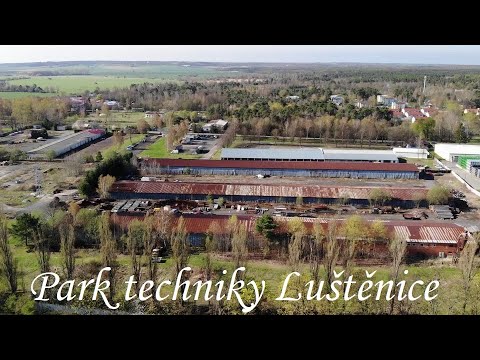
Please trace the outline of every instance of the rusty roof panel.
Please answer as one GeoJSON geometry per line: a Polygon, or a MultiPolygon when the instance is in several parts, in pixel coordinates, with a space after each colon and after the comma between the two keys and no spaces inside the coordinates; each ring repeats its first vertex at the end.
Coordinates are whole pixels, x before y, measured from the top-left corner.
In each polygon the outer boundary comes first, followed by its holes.
{"type": "MultiPolygon", "coordinates": [[[[223,183],[161,182],[149,181],[118,181],[112,186],[111,193],[167,194],[189,194],[206,195],[208,194],[220,196],[250,196],[283,197],[323,198],[328,199],[344,198],[357,199],[368,199],[370,192],[379,187],[364,187],[348,186],[336,187],[321,185],[303,185],[255,184],[223,183]]],[[[423,188],[403,187],[397,187],[393,188],[384,188],[393,198],[403,200],[413,200],[417,198],[417,195],[425,197],[427,193],[427,189],[423,188]]]]}

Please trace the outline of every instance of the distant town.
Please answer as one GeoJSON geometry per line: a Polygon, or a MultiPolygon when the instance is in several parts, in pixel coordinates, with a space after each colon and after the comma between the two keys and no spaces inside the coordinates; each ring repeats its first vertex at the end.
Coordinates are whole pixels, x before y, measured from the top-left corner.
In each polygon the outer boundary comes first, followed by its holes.
{"type": "MultiPolygon", "coordinates": [[[[272,65],[164,64],[89,62],[82,64],[0,64],[0,296],[0,313],[109,314],[102,301],[73,304],[55,300],[40,304],[33,301],[28,285],[39,272],[55,271],[68,279],[88,279],[105,266],[112,268],[110,298],[117,300],[127,277],[157,282],[171,278],[187,265],[193,269],[185,280],[222,280],[222,270],[246,266],[245,278],[266,277],[276,294],[286,274],[298,270],[306,280],[333,279],[335,269],[342,269],[344,278],[364,270],[376,270],[376,279],[441,281],[436,305],[398,302],[353,301],[345,304],[276,304],[268,294],[251,313],[264,314],[478,314],[480,294],[479,260],[480,226],[480,80],[477,68],[376,66],[354,67],[292,64],[291,68],[272,65]]],[[[122,303],[121,313],[164,314],[241,314],[240,306],[222,301],[171,301],[167,303],[122,303]]]]}

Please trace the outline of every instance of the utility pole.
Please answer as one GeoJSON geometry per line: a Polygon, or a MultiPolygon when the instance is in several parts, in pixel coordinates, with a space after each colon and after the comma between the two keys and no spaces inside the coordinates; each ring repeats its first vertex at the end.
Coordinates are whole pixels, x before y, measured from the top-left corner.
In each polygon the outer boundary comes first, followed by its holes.
{"type": "Polygon", "coordinates": [[[39,166],[36,166],[35,169],[35,187],[36,195],[38,198],[41,194],[41,190],[42,184],[41,185],[42,179],[42,175],[39,166]]]}

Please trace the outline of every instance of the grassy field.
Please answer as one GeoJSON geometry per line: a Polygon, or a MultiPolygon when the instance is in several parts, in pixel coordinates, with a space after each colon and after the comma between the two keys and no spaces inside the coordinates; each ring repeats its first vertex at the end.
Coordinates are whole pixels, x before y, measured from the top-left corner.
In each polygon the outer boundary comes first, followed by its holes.
{"type": "Polygon", "coordinates": [[[59,75],[72,75],[79,74],[101,76],[121,76],[145,78],[174,79],[181,77],[209,77],[232,76],[232,71],[227,70],[212,66],[202,66],[191,64],[184,66],[186,64],[164,63],[136,62],[82,62],[76,63],[62,62],[60,63],[28,64],[0,64],[0,74],[2,74],[4,79],[15,77],[25,77],[40,72],[54,72],[59,75]]]}
{"type": "Polygon", "coordinates": [[[177,154],[172,154],[167,150],[166,143],[166,138],[162,137],[153,144],[146,150],[140,153],[139,156],[145,158],[170,158],[197,159],[201,158],[201,155],[197,155],[181,153],[177,154]]]}
{"type": "MultiPolygon", "coordinates": [[[[461,277],[458,269],[448,265],[435,265],[426,263],[419,266],[411,265],[403,266],[401,280],[405,279],[408,287],[413,281],[422,280],[426,283],[439,278],[440,284],[438,292],[438,298],[434,306],[425,301],[418,301],[412,311],[416,313],[436,313],[440,314],[453,313],[461,313],[461,277]],[[408,270],[408,275],[403,275],[404,269],[408,270]]],[[[296,307],[302,303],[277,302],[273,300],[280,295],[284,279],[292,270],[286,263],[278,261],[249,260],[246,264],[246,281],[254,280],[258,285],[263,279],[266,284],[263,296],[271,305],[282,309],[280,313],[298,313],[296,307]]],[[[12,240],[14,257],[18,260],[19,278],[19,287],[28,293],[32,281],[39,273],[36,253],[26,251],[24,244],[17,240],[12,240]]],[[[361,304],[355,299],[347,304],[340,301],[329,305],[328,301],[311,301],[310,306],[317,306],[328,313],[375,313],[375,308],[386,305],[381,303],[370,300],[361,304]]],[[[77,281],[86,280],[94,278],[101,267],[101,256],[97,250],[82,250],[77,250],[76,257],[77,281]]],[[[215,281],[220,279],[229,282],[235,265],[230,258],[218,254],[213,256],[212,262],[215,281]],[[227,274],[222,275],[222,270],[227,270],[227,274]]],[[[388,280],[390,269],[386,266],[364,266],[352,268],[352,273],[357,281],[365,281],[365,271],[374,272],[373,282],[388,280]]],[[[117,292],[118,300],[122,298],[125,291],[125,280],[131,273],[129,256],[119,253],[117,260],[120,266],[118,271],[117,292]]],[[[193,270],[192,283],[201,274],[205,264],[205,254],[191,254],[187,263],[193,270]]],[[[171,258],[167,258],[165,263],[159,265],[159,278],[174,280],[173,271],[174,264],[171,258]]],[[[480,277],[478,273],[474,279],[470,305],[468,311],[475,312],[478,300],[477,295],[480,282],[480,277]]],[[[51,271],[62,274],[61,257],[59,253],[51,253],[51,271]]],[[[299,270],[302,275],[300,279],[300,287],[310,279],[309,264],[302,263],[299,270]]],[[[0,293],[8,289],[3,276],[0,280],[0,293]]],[[[296,276],[289,283],[290,292],[293,292],[296,276]]],[[[322,267],[320,273],[320,279],[324,280],[326,276],[322,267]]],[[[230,305],[233,309],[237,307],[235,299],[230,305]]],[[[147,280],[148,275],[142,274],[142,281],[147,280]]],[[[146,264],[142,264],[142,272],[146,272],[146,264]]],[[[356,294],[356,284],[352,288],[356,294]]],[[[199,300],[199,305],[205,302],[199,300]]],[[[235,313],[240,314],[239,308],[235,313]]],[[[418,294],[422,291],[417,288],[418,294]]]]}
{"type": "Polygon", "coordinates": [[[116,145],[113,145],[101,151],[104,158],[108,158],[112,156],[114,152],[121,154],[124,154],[128,152],[127,147],[133,144],[140,142],[145,136],[144,134],[135,134],[130,137],[129,135],[124,136],[124,142],[120,147],[116,145]]]}
{"type": "Polygon", "coordinates": [[[22,207],[30,205],[38,200],[38,199],[30,195],[31,191],[17,190],[10,190],[6,189],[0,189],[0,204],[4,204],[9,206],[22,207]]]}
{"type": "Polygon", "coordinates": [[[18,92],[0,92],[0,98],[5,99],[14,99],[28,97],[49,97],[58,95],[59,94],[51,93],[38,93],[18,92]]]}
{"type": "Polygon", "coordinates": [[[57,76],[53,77],[39,76],[35,76],[25,79],[20,79],[8,81],[10,84],[23,85],[36,85],[43,88],[48,87],[52,87],[58,90],[59,93],[74,94],[80,94],[87,90],[92,91],[96,89],[97,87],[101,89],[112,89],[116,87],[129,87],[131,84],[149,82],[156,83],[163,81],[161,79],[147,78],[111,76],[57,76]]]}

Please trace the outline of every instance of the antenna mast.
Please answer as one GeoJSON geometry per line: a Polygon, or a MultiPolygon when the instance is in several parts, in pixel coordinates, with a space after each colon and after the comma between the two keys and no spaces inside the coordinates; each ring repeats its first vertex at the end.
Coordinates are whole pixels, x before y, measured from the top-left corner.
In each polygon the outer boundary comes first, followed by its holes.
{"type": "Polygon", "coordinates": [[[424,81],[423,90],[423,94],[425,94],[426,84],[426,82],[427,76],[424,76],[424,81]]]}

